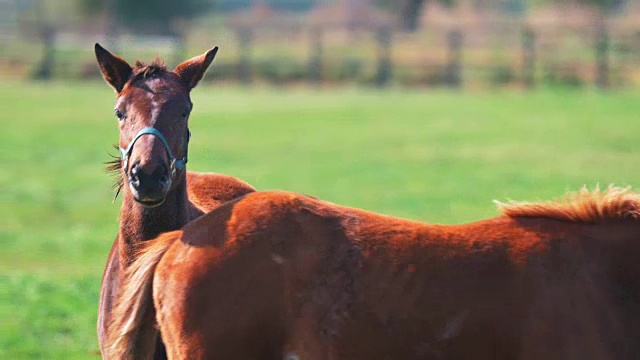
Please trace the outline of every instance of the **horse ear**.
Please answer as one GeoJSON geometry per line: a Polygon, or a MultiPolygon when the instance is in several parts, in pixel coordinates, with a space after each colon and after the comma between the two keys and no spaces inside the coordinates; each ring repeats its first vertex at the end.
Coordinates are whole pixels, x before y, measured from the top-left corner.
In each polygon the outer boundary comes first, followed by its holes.
{"type": "Polygon", "coordinates": [[[203,77],[206,71],[212,62],[218,50],[217,46],[203,54],[190,59],[178,65],[174,70],[174,71],[185,83],[190,90],[194,88],[203,77]]]}
{"type": "Polygon", "coordinates": [[[95,45],[95,50],[96,58],[101,70],[104,79],[109,85],[113,87],[116,92],[119,93],[127,82],[132,72],[132,68],[124,59],[112,54],[97,43],[95,45]]]}

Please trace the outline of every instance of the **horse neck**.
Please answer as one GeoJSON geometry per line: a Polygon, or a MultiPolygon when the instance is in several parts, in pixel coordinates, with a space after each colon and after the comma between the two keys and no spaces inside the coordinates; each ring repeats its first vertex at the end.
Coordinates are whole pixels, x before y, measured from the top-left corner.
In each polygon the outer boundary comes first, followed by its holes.
{"type": "Polygon", "coordinates": [[[168,194],[164,202],[160,206],[153,208],[148,208],[144,207],[135,201],[130,191],[126,185],[124,186],[123,199],[120,215],[119,242],[119,250],[120,264],[125,267],[131,262],[133,254],[137,245],[144,241],[152,239],[165,232],[177,230],[183,227],[189,220],[189,216],[186,183],[186,179],[184,172],[176,180],[178,183],[175,189],[168,194]]]}
{"type": "Polygon", "coordinates": [[[609,222],[600,223],[586,227],[584,231],[583,235],[589,242],[594,244],[596,253],[601,254],[605,254],[611,257],[610,261],[622,268],[627,264],[632,264],[636,268],[635,273],[640,275],[640,264],[637,257],[640,256],[640,221],[636,220],[631,221],[609,222]]]}

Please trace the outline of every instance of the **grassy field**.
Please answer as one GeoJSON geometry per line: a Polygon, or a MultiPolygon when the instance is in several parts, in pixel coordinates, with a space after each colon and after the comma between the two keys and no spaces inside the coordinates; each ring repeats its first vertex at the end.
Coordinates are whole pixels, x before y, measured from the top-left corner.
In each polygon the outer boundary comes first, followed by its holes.
{"type": "MultiPolygon", "coordinates": [[[[192,138],[189,169],[222,172],[244,179],[260,189],[285,189],[317,196],[331,201],[403,217],[438,223],[460,223],[497,215],[492,199],[541,200],[561,197],[566,190],[576,190],[584,184],[592,187],[599,183],[640,186],[639,152],[640,106],[637,93],[564,92],[541,89],[532,93],[460,93],[437,91],[406,92],[402,91],[255,89],[215,87],[194,90],[195,109],[191,118],[192,138]]],[[[1,83],[0,92],[2,128],[0,142],[3,169],[0,173],[0,358],[89,358],[97,356],[95,324],[100,278],[108,249],[117,231],[118,202],[111,204],[110,179],[101,169],[117,138],[116,120],[112,116],[113,94],[105,84],[37,84],[1,83]]]]}

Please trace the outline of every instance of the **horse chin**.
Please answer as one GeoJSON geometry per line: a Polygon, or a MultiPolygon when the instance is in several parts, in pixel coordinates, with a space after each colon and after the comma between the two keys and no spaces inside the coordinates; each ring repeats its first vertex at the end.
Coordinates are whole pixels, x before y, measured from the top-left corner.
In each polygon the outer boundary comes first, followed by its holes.
{"type": "Polygon", "coordinates": [[[132,190],[133,200],[140,205],[145,208],[155,208],[163,204],[167,196],[167,192],[162,192],[155,194],[152,196],[148,194],[141,194],[134,190],[132,190]]]}
{"type": "Polygon", "coordinates": [[[145,208],[156,208],[164,203],[170,191],[170,184],[168,184],[162,188],[152,192],[144,191],[140,192],[133,186],[130,184],[129,188],[132,195],[133,200],[140,205],[145,208]]]}
{"type": "Polygon", "coordinates": [[[163,204],[166,198],[167,197],[163,197],[157,200],[149,200],[145,199],[145,200],[138,199],[134,197],[134,200],[141,205],[146,208],[154,208],[159,206],[163,204]]]}

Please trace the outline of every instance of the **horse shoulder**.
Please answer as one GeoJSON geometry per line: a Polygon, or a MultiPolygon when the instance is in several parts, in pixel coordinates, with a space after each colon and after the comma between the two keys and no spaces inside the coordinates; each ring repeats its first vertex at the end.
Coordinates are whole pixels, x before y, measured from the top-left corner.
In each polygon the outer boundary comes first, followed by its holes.
{"type": "MultiPolygon", "coordinates": [[[[167,251],[160,261],[155,271],[153,296],[159,325],[169,356],[177,355],[181,358],[204,358],[211,348],[223,358],[256,358],[257,354],[244,354],[253,351],[237,340],[242,338],[233,330],[249,328],[260,307],[271,311],[278,291],[270,287],[277,286],[277,264],[268,268],[270,259],[264,256],[262,262],[251,247],[242,246],[243,238],[250,237],[250,229],[234,222],[235,209],[240,199],[225,204],[186,225],[182,235],[167,251]],[[215,323],[206,320],[209,315],[216,319],[215,323]],[[238,314],[236,308],[246,309],[238,314]],[[236,339],[229,342],[223,339],[236,339]],[[249,250],[249,257],[244,250],[249,250]]],[[[252,216],[239,220],[242,223],[257,219],[252,216]]],[[[275,320],[278,316],[269,316],[275,320]]]]}
{"type": "MultiPolygon", "coordinates": [[[[188,358],[201,357],[214,350],[223,357],[254,358],[275,353],[282,357],[281,337],[287,324],[299,330],[302,325],[286,316],[293,300],[288,290],[293,284],[301,285],[313,280],[315,290],[306,295],[311,296],[328,286],[334,287],[341,284],[326,283],[326,279],[316,278],[313,264],[318,265],[329,255],[300,249],[309,233],[308,224],[319,216],[301,216],[305,197],[285,192],[257,192],[224,204],[206,215],[194,220],[184,227],[181,237],[167,251],[156,268],[154,280],[154,300],[158,314],[158,322],[170,354],[179,354],[188,358]],[[268,319],[268,339],[257,338],[253,341],[265,344],[263,348],[247,348],[245,334],[249,329],[262,326],[256,318],[268,319]]],[[[321,230],[322,224],[313,221],[314,229],[321,230]]],[[[312,304],[310,300],[298,305],[312,304]]]]}

